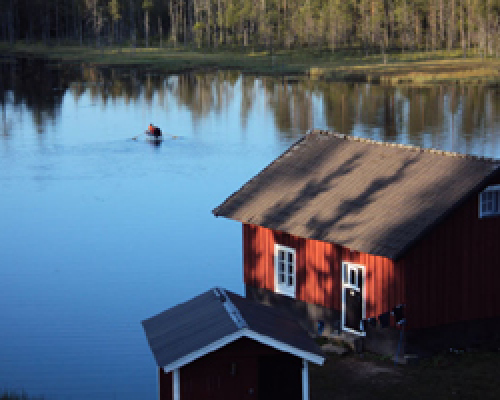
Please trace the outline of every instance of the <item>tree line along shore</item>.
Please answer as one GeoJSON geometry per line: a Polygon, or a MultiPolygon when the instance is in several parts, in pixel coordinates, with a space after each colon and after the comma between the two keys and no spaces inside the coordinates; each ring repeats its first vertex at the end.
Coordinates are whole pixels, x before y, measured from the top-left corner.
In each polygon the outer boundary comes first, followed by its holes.
{"type": "Polygon", "coordinates": [[[0,50],[5,54],[46,57],[63,61],[76,61],[104,65],[149,65],[175,71],[199,68],[233,68],[260,74],[305,74],[318,79],[396,84],[419,84],[442,82],[460,82],[498,84],[500,67],[500,0],[247,0],[6,0],[0,3],[0,50]]]}
{"type": "Polygon", "coordinates": [[[166,44],[215,48],[226,45],[271,47],[276,49],[309,48],[326,48],[331,51],[354,46],[369,52],[382,52],[397,49],[402,52],[410,50],[462,50],[463,54],[473,51],[485,56],[500,56],[500,0],[202,0],[5,0],[0,3],[0,40],[14,42],[18,40],[29,42],[40,40],[47,44],[52,42],[77,41],[84,45],[94,41],[97,46],[112,43],[123,44],[127,41],[131,46],[148,47],[153,44],[160,47],[166,44]]]}

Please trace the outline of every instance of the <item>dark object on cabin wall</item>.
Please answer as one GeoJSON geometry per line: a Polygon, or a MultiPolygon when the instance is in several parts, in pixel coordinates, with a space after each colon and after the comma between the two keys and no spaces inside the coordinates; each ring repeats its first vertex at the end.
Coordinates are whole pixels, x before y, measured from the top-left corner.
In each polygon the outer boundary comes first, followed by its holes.
{"type": "Polygon", "coordinates": [[[395,307],[394,307],[391,313],[394,316],[396,324],[400,324],[400,323],[404,318],[404,305],[399,305],[395,307]]]}
{"type": "Polygon", "coordinates": [[[390,312],[386,312],[378,316],[378,319],[380,323],[381,328],[385,328],[389,326],[390,320],[390,312]]]}
{"type": "Polygon", "coordinates": [[[318,326],[317,331],[318,335],[322,335],[323,332],[325,327],[325,324],[323,320],[319,320],[317,324],[318,326]]]}

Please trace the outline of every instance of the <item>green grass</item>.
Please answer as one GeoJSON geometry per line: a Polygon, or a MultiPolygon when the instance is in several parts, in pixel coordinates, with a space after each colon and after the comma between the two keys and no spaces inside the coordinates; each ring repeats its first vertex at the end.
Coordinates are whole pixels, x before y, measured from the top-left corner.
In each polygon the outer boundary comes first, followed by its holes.
{"type": "Polygon", "coordinates": [[[335,356],[330,356],[323,367],[311,366],[310,374],[311,400],[334,399],[382,399],[386,400],[397,399],[451,399],[455,398],[466,399],[500,399],[500,381],[499,377],[500,363],[500,352],[480,352],[470,353],[466,352],[462,354],[441,354],[432,358],[423,360],[416,366],[395,366],[391,361],[365,355],[361,358],[357,355],[352,354],[343,357],[335,356]]]}
{"type": "Polygon", "coordinates": [[[31,44],[20,43],[10,46],[6,43],[0,43],[0,53],[7,54],[41,57],[51,59],[58,62],[82,63],[97,66],[138,66],[174,72],[198,69],[236,69],[244,72],[265,75],[301,75],[328,81],[356,81],[381,83],[386,85],[435,83],[440,82],[500,83],[500,60],[491,58],[480,58],[474,53],[470,53],[464,58],[461,50],[447,51],[392,53],[386,55],[385,59],[379,54],[366,54],[360,51],[341,51],[333,52],[323,49],[280,50],[271,52],[267,50],[237,47],[213,49],[203,49],[176,47],[162,48],[154,47],[146,48],[114,47],[108,46],[99,48],[84,46],[48,46],[41,44],[31,44]]]}

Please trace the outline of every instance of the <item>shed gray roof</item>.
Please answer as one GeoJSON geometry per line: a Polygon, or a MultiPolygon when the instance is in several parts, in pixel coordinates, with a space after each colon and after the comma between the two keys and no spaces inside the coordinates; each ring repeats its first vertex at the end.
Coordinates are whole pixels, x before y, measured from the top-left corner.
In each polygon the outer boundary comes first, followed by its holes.
{"type": "Polygon", "coordinates": [[[298,356],[303,356],[310,361],[322,363],[323,356],[321,350],[300,325],[285,313],[267,306],[257,304],[236,294],[216,287],[188,301],[167,310],[142,322],[148,342],[158,365],[169,370],[182,366],[201,356],[243,336],[298,356]]]}
{"type": "Polygon", "coordinates": [[[238,310],[249,329],[264,336],[274,338],[281,342],[313,354],[322,355],[322,353],[315,341],[314,342],[304,328],[302,328],[293,316],[279,309],[256,302],[242,297],[232,292],[226,291],[229,298],[238,310]]]}
{"type": "Polygon", "coordinates": [[[469,195],[480,188],[492,174],[499,172],[500,161],[416,147],[384,143],[322,131],[313,131],[298,141],[279,157],[214,210],[215,215],[261,226],[306,238],[336,243],[357,251],[397,259],[425,232],[469,195]]]}

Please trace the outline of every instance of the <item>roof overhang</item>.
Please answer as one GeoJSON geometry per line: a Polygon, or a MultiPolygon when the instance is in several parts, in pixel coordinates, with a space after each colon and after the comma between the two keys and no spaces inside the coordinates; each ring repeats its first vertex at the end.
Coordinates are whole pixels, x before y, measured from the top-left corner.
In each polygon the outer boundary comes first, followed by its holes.
{"type": "Polygon", "coordinates": [[[167,373],[186,365],[207,354],[215,351],[241,338],[245,337],[275,349],[295,356],[318,365],[323,365],[325,359],[323,356],[300,349],[249,329],[247,327],[217,340],[172,362],[164,366],[163,367],[164,372],[167,373]]]}

